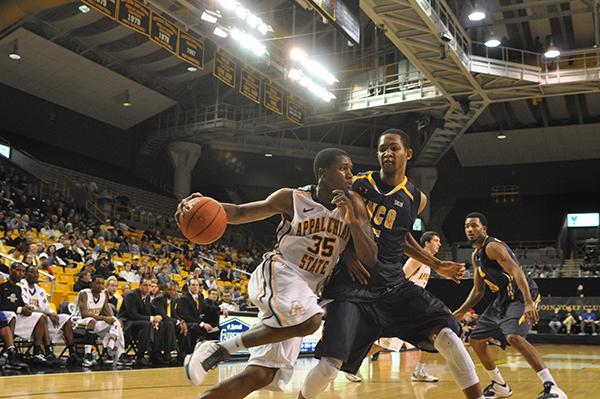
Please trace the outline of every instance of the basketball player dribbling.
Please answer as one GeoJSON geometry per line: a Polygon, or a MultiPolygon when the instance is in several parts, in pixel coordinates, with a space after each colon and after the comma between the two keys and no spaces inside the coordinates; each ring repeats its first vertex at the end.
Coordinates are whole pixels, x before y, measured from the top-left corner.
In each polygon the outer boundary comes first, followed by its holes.
{"type": "MultiPolygon", "coordinates": [[[[236,352],[245,348],[252,348],[248,364],[243,372],[212,387],[202,394],[201,398],[235,399],[242,398],[259,389],[281,390],[291,378],[294,364],[298,356],[303,337],[312,333],[320,327],[324,311],[317,303],[317,292],[330,273],[351,237],[356,256],[368,265],[374,265],[377,259],[377,248],[364,204],[359,195],[349,191],[352,185],[352,163],[348,154],[342,150],[332,148],[319,151],[314,160],[314,171],[318,185],[295,189],[283,188],[273,193],[265,200],[241,205],[223,204],[230,225],[263,220],[279,213],[283,218],[277,230],[278,243],[273,251],[265,254],[262,262],[252,274],[248,288],[249,297],[259,309],[259,323],[251,329],[220,344],[210,341],[198,344],[193,354],[186,357],[184,365],[187,377],[193,385],[201,385],[209,371],[236,352]]],[[[180,202],[175,220],[188,209],[188,201],[199,195],[194,194],[180,202]]]]}

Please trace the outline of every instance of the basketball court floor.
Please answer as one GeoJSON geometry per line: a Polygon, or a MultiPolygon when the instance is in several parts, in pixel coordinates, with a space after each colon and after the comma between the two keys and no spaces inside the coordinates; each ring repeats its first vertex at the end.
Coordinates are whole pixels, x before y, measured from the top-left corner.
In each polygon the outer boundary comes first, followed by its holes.
{"type": "MultiPolygon", "coordinates": [[[[85,398],[163,398],[167,399],[182,398],[194,398],[210,385],[240,371],[245,364],[242,360],[223,364],[210,375],[205,386],[197,388],[189,385],[181,368],[164,368],[122,371],[100,371],[57,374],[6,376],[0,378],[0,398],[46,398],[50,399],[85,398]]],[[[350,383],[341,374],[323,395],[322,399],[395,398],[444,399],[462,398],[462,394],[451,381],[443,360],[439,355],[431,355],[428,370],[442,379],[439,383],[411,383],[410,374],[417,360],[417,352],[383,353],[377,362],[365,361],[361,367],[364,383],[350,383]]],[[[550,345],[536,345],[554,376],[571,399],[600,399],[600,346],[550,345]]],[[[519,354],[511,350],[504,353],[498,350],[499,367],[513,390],[515,399],[535,399],[541,388],[541,382],[519,354]]],[[[311,357],[298,360],[296,373],[292,382],[283,393],[260,392],[252,394],[250,398],[290,399],[295,397],[308,370],[316,363],[311,357]]],[[[483,384],[488,385],[488,376],[478,363],[478,372],[483,384]]]]}

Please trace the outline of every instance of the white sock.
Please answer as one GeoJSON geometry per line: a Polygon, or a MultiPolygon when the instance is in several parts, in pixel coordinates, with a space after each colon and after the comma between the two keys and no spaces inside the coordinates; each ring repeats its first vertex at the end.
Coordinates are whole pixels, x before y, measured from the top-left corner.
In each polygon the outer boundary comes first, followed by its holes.
{"type": "Polygon", "coordinates": [[[324,357],[320,359],[318,364],[310,370],[305,379],[301,389],[302,396],[307,399],[314,399],[327,388],[331,381],[335,379],[342,364],[342,362],[336,359],[324,357]]]}
{"type": "Polygon", "coordinates": [[[231,354],[233,354],[246,348],[243,343],[241,334],[240,334],[220,344],[222,346],[231,354]]]}
{"type": "Polygon", "coordinates": [[[86,355],[91,353],[92,349],[92,345],[84,345],[84,354],[86,354],[86,355]]]}
{"type": "Polygon", "coordinates": [[[496,367],[495,369],[491,370],[486,370],[492,381],[493,381],[501,385],[505,385],[506,383],[501,374],[498,368],[496,367]]]}
{"type": "Polygon", "coordinates": [[[536,373],[542,382],[543,383],[547,382],[551,382],[555,385],[557,386],[557,385],[548,368],[545,368],[536,373]]]}

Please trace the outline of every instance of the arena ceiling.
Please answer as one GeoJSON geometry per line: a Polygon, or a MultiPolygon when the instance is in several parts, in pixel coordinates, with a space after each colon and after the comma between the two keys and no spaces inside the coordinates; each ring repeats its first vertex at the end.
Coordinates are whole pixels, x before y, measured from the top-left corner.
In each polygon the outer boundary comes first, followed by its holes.
{"type": "MultiPolygon", "coordinates": [[[[247,0],[243,4],[274,26],[275,32],[267,42],[275,64],[285,64],[288,49],[293,45],[308,48],[341,79],[336,95],[339,100],[336,107],[309,101],[312,110],[302,127],[259,110],[233,89],[226,89],[212,76],[213,56],[215,48],[225,48],[284,87],[290,85],[275,66],[247,57],[229,43],[214,37],[208,24],[200,19],[203,10],[214,3],[207,0],[150,0],[146,3],[172,17],[182,26],[206,38],[205,70],[190,73],[186,64],[149,40],[94,11],[84,14],[77,10],[78,2],[54,0],[45,3],[57,6],[29,13],[25,6],[22,18],[7,25],[0,23],[0,50],[7,52],[17,34],[33,38],[30,44],[47,49],[62,47],[51,55],[95,77],[102,73],[104,85],[89,79],[77,78],[77,98],[67,103],[59,92],[45,87],[71,88],[76,74],[50,74],[49,58],[35,56],[27,61],[29,70],[38,72],[25,76],[17,70],[9,71],[3,56],[1,82],[121,128],[128,128],[150,117],[154,127],[141,150],[147,154],[156,154],[171,140],[196,141],[219,149],[310,158],[319,147],[333,144],[344,147],[360,157],[360,161],[371,159],[376,135],[387,127],[409,125],[419,151],[418,164],[435,166],[450,148],[459,143],[464,134],[501,131],[518,133],[524,130],[598,123],[600,118],[600,105],[597,78],[579,85],[558,84],[549,89],[542,83],[468,70],[460,61],[461,54],[450,47],[446,60],[439,60],[439,26],[425,18],[427,14],[418,8],[429,0],[361,1],[363,44],[349,48],[346,40],[312,11],[307,2],[288,0],[247,0]],[[349,97],[357,87],[377,83],[374,72],[384,70],[387,63],[414,69],[419,78],[402,84],[408,99],[352,108],[349,97]],[[228,119],[217,112],[208,121],[209,111],[216,106],[253,117],[228,119]],[[126,118],[114,115],[124,112],[119,103],[126,88],[134,104],[126,118]],[[410,29],[420,32],[416,40],[410,29]],[[105,86],[119,87],[112,93],[105,86]]],[[[563,51],[590,49],[597,42],[593,21],[593,1],[525,0],[496,0],[484,2],[488,16],[483,23],[471,23],[466,17],[475,0],[437,0],[453,14],[452,20],[466,39],[474,43],[483,41],[492,33],[503,38],[504,45],[520,50],[539,51],[551,41],[563,51]]],[[[29,57],[31,51],[24,40],[19,49],[29,57]]],[[[27,0],[10,0],[4,3],[27,4],[27,0]]],[[[520,63],[508,55],[505,61],[520,63]]],[[[567,151],[570,159],[577,152],[567,151]]]]}

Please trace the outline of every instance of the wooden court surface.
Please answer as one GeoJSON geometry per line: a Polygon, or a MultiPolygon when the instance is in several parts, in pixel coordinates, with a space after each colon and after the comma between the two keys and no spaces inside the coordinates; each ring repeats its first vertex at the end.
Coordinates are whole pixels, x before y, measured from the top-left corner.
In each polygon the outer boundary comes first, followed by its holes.
{"type": "MultiPolygon", "coordinates": [[[[235,374],[244,367],[243,360],[223,364],[209,376],[205,387],[192,387],[188,383],[181,368],[171,368],[136,370],[13,376],[0,376],[0,398],[145,398],[194,398],[211,384],[235,374]]],[[[377,362],[365,361],[360,369],[364,379],[362,383],[351,383],[341,374],[321,397],[322,399],[397,398],[442,399],[463,398],[462,394],[451,380],[440,355],[431,355],[427,370],[441,379],[439,383],[411,383],[410,374],[417,359],[415,352],[400,353],[383,353],[377,362]]],[[[570,399],[600,399],[600,346],[537,345],[553,375],[570,399]]],[[[536,398],[541,389],[541,382],[517,352],[510,350],[504,352],[495,349],[498,353],[499,368],[514,392],[513,398],[536,398]]],[[[299,359],[293,381],[284,392],[254,392],[249,398],[295,398],[306,373],[315,363],[314,358],[299,359]]],[[[477,370],[483,385],[488,385],[488,376],[478,363],[477,370]]]]}

